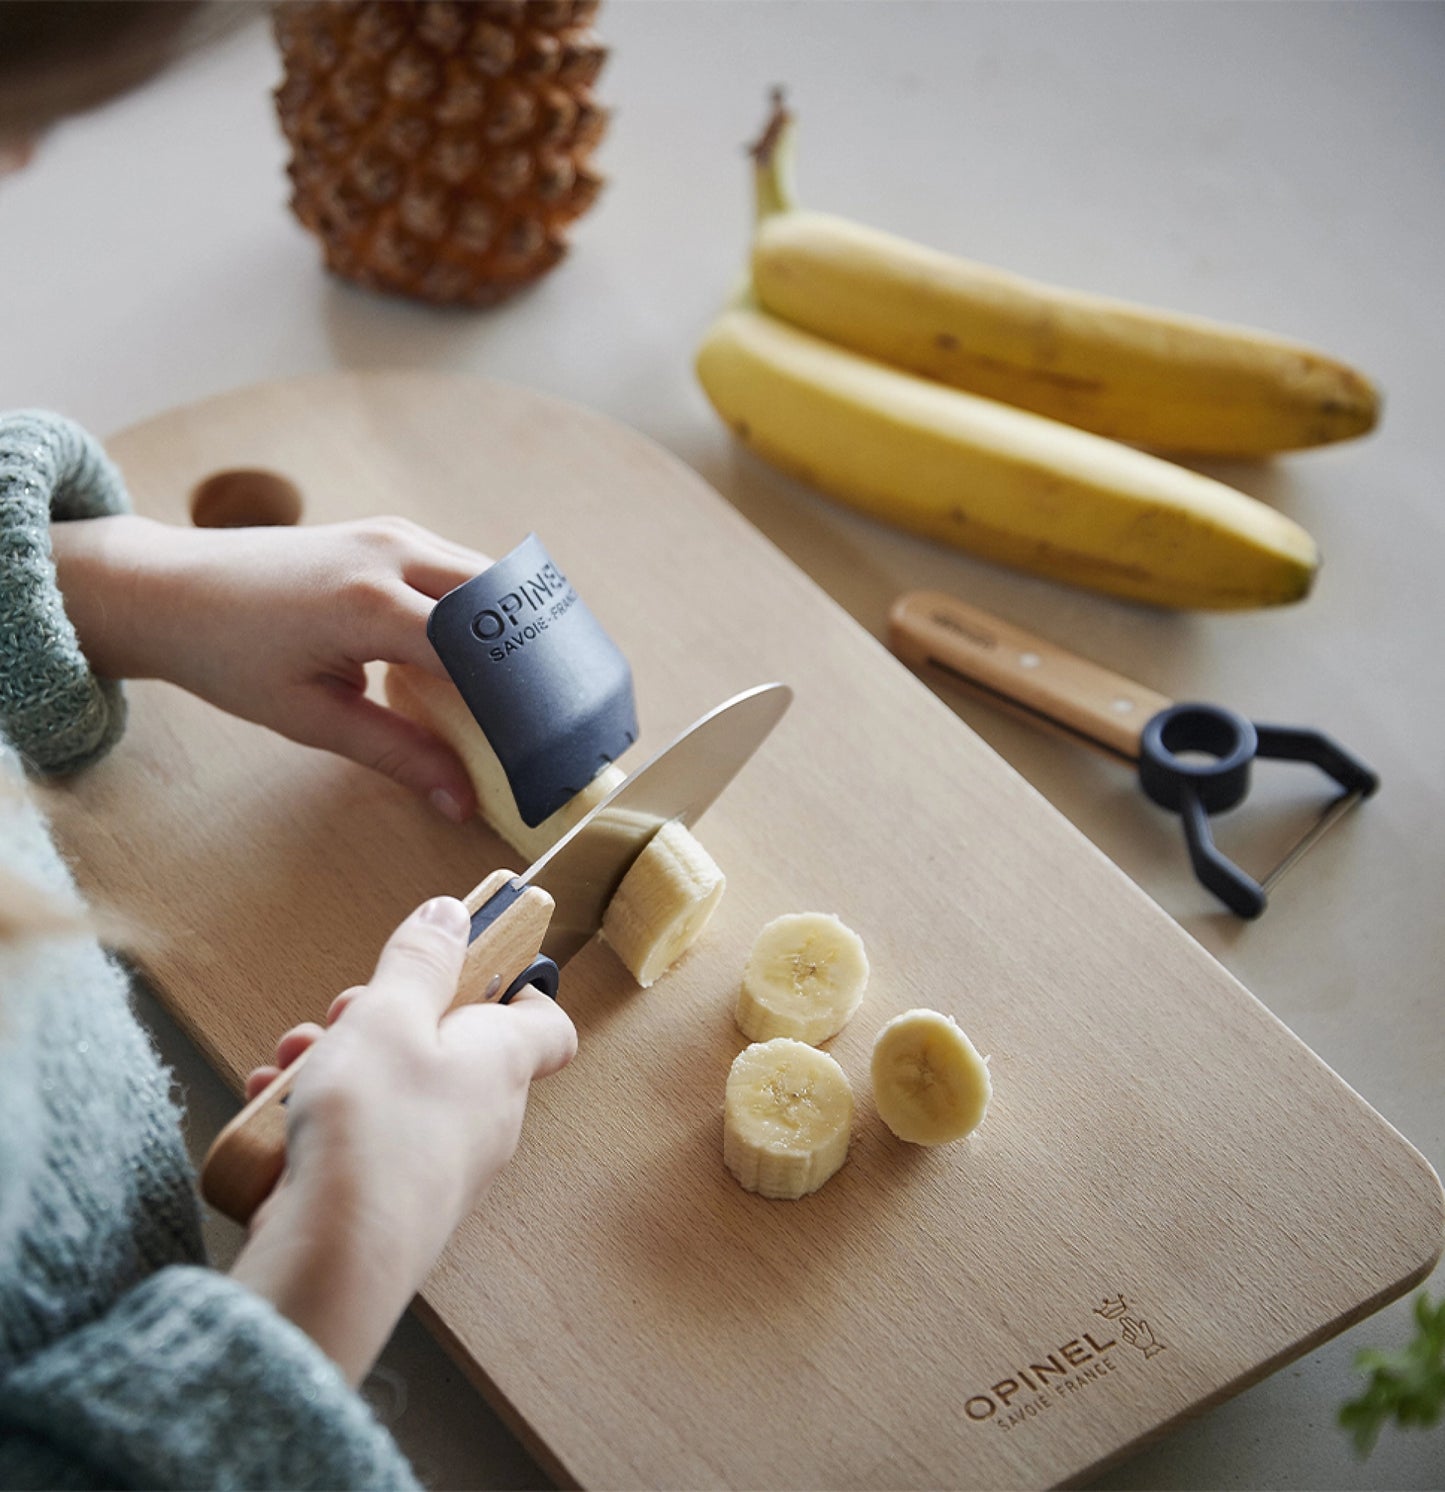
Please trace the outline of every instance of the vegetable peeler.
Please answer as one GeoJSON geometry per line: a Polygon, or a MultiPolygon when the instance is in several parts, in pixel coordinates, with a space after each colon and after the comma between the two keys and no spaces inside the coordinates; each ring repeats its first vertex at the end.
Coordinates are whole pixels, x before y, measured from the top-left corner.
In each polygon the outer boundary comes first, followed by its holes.
{"type": "Polygon", "coordinates": [[[1369,767],[1328,736],[1308,728],[1255,723],[1232,710],[1208,703],[1178,703],[942,593],[919,591],[900,596],[889,613],[889,646],[918,673],[936,672],[1034,720],[1137,766],[1141,787],[1149,800],[1180,815],[1192,866],[1198,880],[1235,914],[1249,920],[1263,914],[1269,890],[1345,813],[1376,791],[1380,779],[1369,767]],[[1273,868],[1256,880],[1225,856],[1214,843],[1209,817],[1237,806],[1249,792],[1251,764],[1257,757],[1310,764],[1324,772],[1341,790],[1273,868]]]}

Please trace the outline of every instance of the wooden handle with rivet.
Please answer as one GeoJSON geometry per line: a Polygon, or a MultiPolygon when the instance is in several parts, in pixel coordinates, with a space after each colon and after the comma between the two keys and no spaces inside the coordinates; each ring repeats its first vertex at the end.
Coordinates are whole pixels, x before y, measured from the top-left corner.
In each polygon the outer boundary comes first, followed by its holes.
{"type": "Polygon", "coordinates": [[[1170,699],[950,596],[938,592],[917,591],[903,595],[892,606],[889,618],[889,645],[893,652],[918,673],[937,673],[982,694],[1029,719],[1131,761],[1138,761],[1142,730],[1149,719],[1173,703],[1170,699]]]}
{"type": "MultiPolygon", "coordinates": [[[[247,1105],[218,1133],[203,1163],[200,1181],[202,1194],[208,1203],[237,1222],[247,1223],[278,1182],[286,1164],[286,1100],[310,1053],[306,1051],[247,1105]]],[[[539,888],[528,886],[512,906],[478,936],[468,950],[453,1005],[496,1001],[537,956],[554,908],[552,897],[539,888]]],[[[516,877],[508,870],[495,871],[464,899],[469,913],[474,913],[516,877]]]]}

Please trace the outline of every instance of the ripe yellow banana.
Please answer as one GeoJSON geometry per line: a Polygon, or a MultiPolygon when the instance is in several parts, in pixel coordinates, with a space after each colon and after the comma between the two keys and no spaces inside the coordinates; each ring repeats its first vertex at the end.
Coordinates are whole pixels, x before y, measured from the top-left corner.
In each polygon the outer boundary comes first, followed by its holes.
{"type": "Polygon", "coordinates": [[[1326,444],[1362,435],[1377,424],[1379,393],[1362,373],[1318,351],[1267,333],[1029,281],[844,219],[794,208],[791,181],[792,122],[780,103],[754,151],[758,218],[751,258],[753,290],[761,307],[830,341],[927,377],[1133,444],[1197,455],[1257,456],[1326,444]]]}
{"type": "Polygon", "coordinates": [[[1219,482],[1135,449],[1050,419],[941,385],[850,352],[752,307],[726,310],[710,329],[697,353],[696,372],[711,403],[740,439],[781,469],[866,512],[927,537],[1040,575],[1138,601],[1179,608],[1240,609],[1297,601],[1307,594],[1319,562],[1316,546],[1304,529],[1273,509],[1219,482]]]}

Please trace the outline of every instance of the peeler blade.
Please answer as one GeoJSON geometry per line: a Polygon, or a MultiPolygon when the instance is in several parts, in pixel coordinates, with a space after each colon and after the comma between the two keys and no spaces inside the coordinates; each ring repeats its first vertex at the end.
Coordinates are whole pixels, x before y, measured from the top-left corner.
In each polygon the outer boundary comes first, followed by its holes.
{"type": "Polygon", "coordinates": [[[1364,787],[1357,787],[1340,794],[1328,803],[1312,825],[1292,844],[1277,864],[1259,880],[1261,891],[1268,893],[1290,868],[1296,864],[1306,853],[1348,813],[1369,795],[1364,787]]]}

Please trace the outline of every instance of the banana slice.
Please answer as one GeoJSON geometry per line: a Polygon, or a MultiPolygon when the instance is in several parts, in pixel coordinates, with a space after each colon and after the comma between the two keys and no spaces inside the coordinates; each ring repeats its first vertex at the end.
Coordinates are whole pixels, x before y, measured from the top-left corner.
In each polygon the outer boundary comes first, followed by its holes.
{"type": "Polygon", "coordinates": [[[782,915],[767,924],[757,937],[745,968],[736,1011],[737,1026],[754,1042],[784,1036],[813,1044],[827,1040],[839,1032],[860,1005],[870,970],[862,939],[834,915],[812,912],[782,915]]]}
{"type": "Polygon", "coordinates": [[[445,740],[461,758],[473,782],[481,815],[495,832],[529,862],[535,860],[626,778],[624,771],[610,763],[585,788],[535,828],[523,822],[504,769],[455,686],[412,665],[389,664],[381,682],[387,705],[445,740]]]}
{"type": "Polygon", "coordinates": [[[602,926],[603,935],[641,987],[647,988],[682,956],[704,930],[724,893],[725,877],[710,855],[681,823],[670,821],[657,830],[629,870],[607,907],[602,926]]]}
{"type": "Polygon", "coordinates": [[[840,1168],[847,1156],[855,1108],[852,1091],[844,1071],[831,1056],[795,1039],[781,1037],[747,1046],[732,1063],[725,1090],[723,1157],[728,1169],[745,1189],[769,1198],[796,1199],[817,1190],[840,1168]]]}
{"type": "Polygon", "coordinates": [[[934,1146],[966,1137],[982,1120],[993,1090],[986,1062],[954,1020],[936,1011],[918,1007],[887,1021],[874,1040],[871,1068],[875,1104],[881,1117],[899,1139],[934,1146]]]}
{"type": "MultiPolygon", "coordinates": [[[[722,896],[725,880],[721,871],[699,842],[679,823],[656,828],[657,821],[619,810],[608,827],[621,836],[649,842],[610,901],[602,931],[640,986],[649,987],[701,934],[722,896]]],[[[480,813],[490,827],[526,860],[536,860],[626,778],[616,765],[607,765],[589,785],[537,827],[527,827],[520,815],[503,767],[455,686],[411,665],[390,664],[382,677],[383,695],[389,706],[444,739],[462,757],[477,794],[480,813]]]]}

